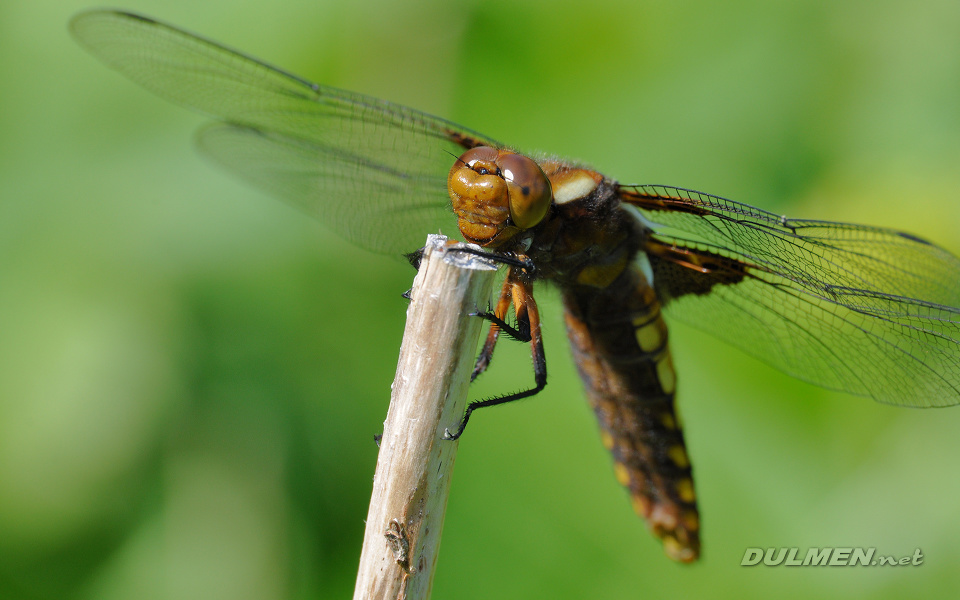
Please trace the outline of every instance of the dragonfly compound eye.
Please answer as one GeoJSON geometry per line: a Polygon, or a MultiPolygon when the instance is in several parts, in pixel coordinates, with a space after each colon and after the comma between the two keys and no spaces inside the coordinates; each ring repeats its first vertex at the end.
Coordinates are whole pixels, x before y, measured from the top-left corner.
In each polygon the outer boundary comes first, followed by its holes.
{"type": "Polygon", "coordinates": [[[533,227],[543,219],[549,209],[552,199],[552,192],[550,182],[539,165],[531,159],[523,155],[515,153],[503,153],[498,162],[509,192],[509,203],[510,215],[514,224],[521,230],[533,227]]]}
{"type": "Polygon", "coordinates": [[[551,203],[551,190],[549,181],[537,163],[523,155],[482,145],[467,151],[454,164],[448,176],[448,189],[461,233],[469,241],[492,247],[501,244],[520,231],[534,226],[542,220],[551,203]]]}

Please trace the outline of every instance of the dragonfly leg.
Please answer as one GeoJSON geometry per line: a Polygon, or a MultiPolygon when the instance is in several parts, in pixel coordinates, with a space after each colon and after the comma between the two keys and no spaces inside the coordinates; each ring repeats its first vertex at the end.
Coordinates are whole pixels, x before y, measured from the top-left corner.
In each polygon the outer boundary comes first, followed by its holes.
{"type": "MultiPolygon", "coordinates": [[[[457,244],[447,250],[457,252],[475,255],[489,260],[525,271],[528,275],[532,275],[535,269],[533,262],[528,258],[524,256],[517,256],[493,252],[483,249],[473,248],[464,244],[457,244]]],[[[404,255],[407,260],[414,268],[418,270],[424,254],[425,248],[422,247],[417,250],[404,255]]]]}
{"type": "MultiPolygon", "coordinates": [[[[510,394],[473,402],[469,404],[460,422],[456,432],[445,431],[444,439],[455,440],[462,435],[472,413],[477,409],[504,404],[532,396],[538,393],[545,387],[547,379],[546,363],[541,333],[541,324],[538,308],[532,294],[532,286],[526,278],[517,277],[513,278],[510,273],[504,288],[509,284],[518,323],[517,333],[526,333],[531,346],[535,384],[533,388],[510,394]]],[[[501,292],[501,301],[505,293],[501,292]]],[[[493,323],[499,328],[499,324],[493,323]]]]}
{"type": "Polygon", "coordinates": [[[534,264],[528,257],[521,255],[503,254],[482,249],[474,248],[463,244],[450,248],[449,250],[473,255],[485,258],[498,263],[513,267],[524,272],[528,276],[532,276],[535,270],[534,264]]]}
{"type": "MultiPolygon", "coordinates": [[[[475,313],[471,315],[480,317],[491,322],[487,337],[481,350],[477,357],[474,369],[471,376],[471,382],[488,368],[492,359],[492,355],[501,331],[505,332],[512,337],[522,333],[509,325],[505,320],[512,301],[513,281],[510,273],[505,280],[496,306],[493,312],[488,311],[475,313]]],[[[528,333],[526,341],[530,340],[528,333]]]]}
{"type": "Polygon", "coordinates": [[[475,316],[491,322],[491,329],[495,328],[504,333],[510,338],[516,341],[527,343],[531,341],[531,335],[528,327],[528,323],[518,323],[516,328],[501,318],[497,317],[496,313],[484,311],[484,312],[471,313],[470,316],[475,316]]]}

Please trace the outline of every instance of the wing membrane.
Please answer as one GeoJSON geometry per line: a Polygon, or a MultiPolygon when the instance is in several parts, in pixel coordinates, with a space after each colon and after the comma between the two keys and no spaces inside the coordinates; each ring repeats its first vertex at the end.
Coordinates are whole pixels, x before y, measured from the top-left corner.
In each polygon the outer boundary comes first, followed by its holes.
{"type": "Polygon", "coordinates": [[[399,253],[412,251],[421,245],[427,233],[437,233],[443,227],[449,234],[455,226],[444,177],[415,176],[397,172],[384,165],[339,152],[306,140],[227,123],[215,123],[201,129],[198,134],[198,144],[203,152],[250,183],[286,200],[291,204],[318,218],[350,242],[377,252],[399,253]],[[371,197],[380,198],[373,203],[371,197]]]}
{"type": "MultiPolygon", "coordinates": [[[[658,226],[649,247],[657,290],[666,290],[666,314],[701,328],[794,376],[828,388],[871,397],[881,402],[906,406],[946,406],[960,403],[960,272],[960,260],[944,250],[914,236],[895,230],[839,223],[788,219],[743,204],[689,190],[659,186],[622,186],[621,198],[658,226]],[[685,248],[694,256],[730,258],[743,269],[743,278],[683,291],[684,282],[677,272],[709,261],[687,260],[681,265],[677,253],[666,248],[685,248]]],[[[714,277],[703,269],[702,278],[714,277]]]]}
{"type": "Polygon", "coordinates": [[[465,149],[481,144],[502,147],[498,142],[440,118],[371,97],[310,82],[198,36],[140,15],[99,9],[78,15],[70,24],[75,38],[99,59],[147,89],[174,102],[233,125],[232,142],[251,146],[234,150],[225,147],[229,129],[211,129],[201,134],[201,145],[228,168],[266,188],[281,193],[297,205],[320,217],[345,237],[375,251],[389,253],[414,250],[428,230],[411,232],[418,241],[411,247],[394,222],[384,216],[370,221],[372,214],[396,215],[409,208],[423,216],[425,203],[436,202],[433,219],[443,214],[445,178],[454,158],[465,149]],[[276,160],[282,156],[297,159],[296,173],[276,160]],[[289,192],[305,190],[309,181],[309,193],[304,198],[292,198],[289,192]],[[309,158],[332,161],[332,165],[309,164],[309,158]],[[348,203],[363,210],[343,210],[348,203]],[[369,183],[365,177],[375,175],[369,183]]]}

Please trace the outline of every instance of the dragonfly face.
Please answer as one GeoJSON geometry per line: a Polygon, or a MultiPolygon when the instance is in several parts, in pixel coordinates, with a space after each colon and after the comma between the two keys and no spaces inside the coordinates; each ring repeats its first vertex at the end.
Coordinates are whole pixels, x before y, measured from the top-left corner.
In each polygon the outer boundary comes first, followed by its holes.
{"type": "Polygon", "coordinates": [[[593,170],[557,159],[531,159],[481,134],[415,110],[354,93],[314,84],[171,26],[129,13],[96,10],[77,16],[70,25],[77,40],[104,62],[153,92],[217,119],[200,132],[200,148],[233,172],[315,216],[350,241],[376,252],[398,254],[417,248],[427,233],[457,225],[466,239],[477,242],[511,261],[474,374],[486,370],[501,330],[530,342],[536,385],[525,392],[470,405],[472,409],[535,394],[546,385],[546,367],[533,283],[546,280],[560,288],[572,352],[601,428],[602,441],[614,456],[615,474],[670,556],[680,561],[693,561],[699,554],[699,521],[689,459],[674,408],[676,382],[663,315],[686,321],[807,382],[896,405],[916,407],[952,406],[960,401],[960,261],[941,248],[904,232],[860,225],[791,219],[712,195],[660,185],[624,185],[593,170]],[[505,321],[512,307],[518,327],[505,321]]]}
{"type": "Polygon", "coordinates": [[[532,228],[540,224],[550,207],[553,199],[550,181],[535,161],[521,154],[480,145],[465,152],[452,167],[448,179],[448,187],[453,209],[458,218],[458,226],[465,239],[492,248],[500,247],[518,233],[532,228]]]}

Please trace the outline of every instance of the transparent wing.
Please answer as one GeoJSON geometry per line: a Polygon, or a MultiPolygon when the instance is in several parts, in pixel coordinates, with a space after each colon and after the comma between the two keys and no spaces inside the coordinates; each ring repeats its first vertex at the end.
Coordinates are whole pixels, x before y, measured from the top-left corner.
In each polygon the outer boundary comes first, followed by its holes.
{"type": "Polygon", "coordinates": [[[307,140],[227,123],[214,123],[198,131],[198,144],[203,152],[250,183],[286,200],[293,205],[317,217],[348,241],[377,252],[400,253],[413,251],[422,245],[427,233],[455,233],[456,223],[450,206],[445,177],[399,173],[381,165],[373,165],[352,155],[346,155],[307,140]]]}
{"type": "Polygon", "coordinates": [[[212,128],[201,133],[201,146],[229,169],[307,210],[349,239],[377,252],[394,253],[416,249],[426,234],[434,232],[447,216],[447,230],[455,225],[446,207],[445,179],[450,166],[463,150],[478,145],[503,146],[496,141],[442,119],[363,95],[315,84],[188,32],[142,16],[118,11],[97,10],[83,13],[71,20],[71,31],[80,44],[112,68],[160,96],[228,123],[229,127],[212,128]],[[409,209],[418,215],[401,221],[390,220],[409,209]],[[427,230],[403,231],[399,226],[427,224],[427,230]],[[283,158],[293,159],[293,166],[281,162],[283,158]]]}
{"type": "Polygon", "coordinates": [[[659,186],[621,186],[621,200],[635,206],[657,231],[647,244],[657,289],[665,299],[666,314],[705,330],[784,371],[808,382],[892,404],[922,407],[960,404],[960,265],[958,258],[925,240],[895,230],[840,223],[788,219],[743,204],[689,190],[659,186]]]}

